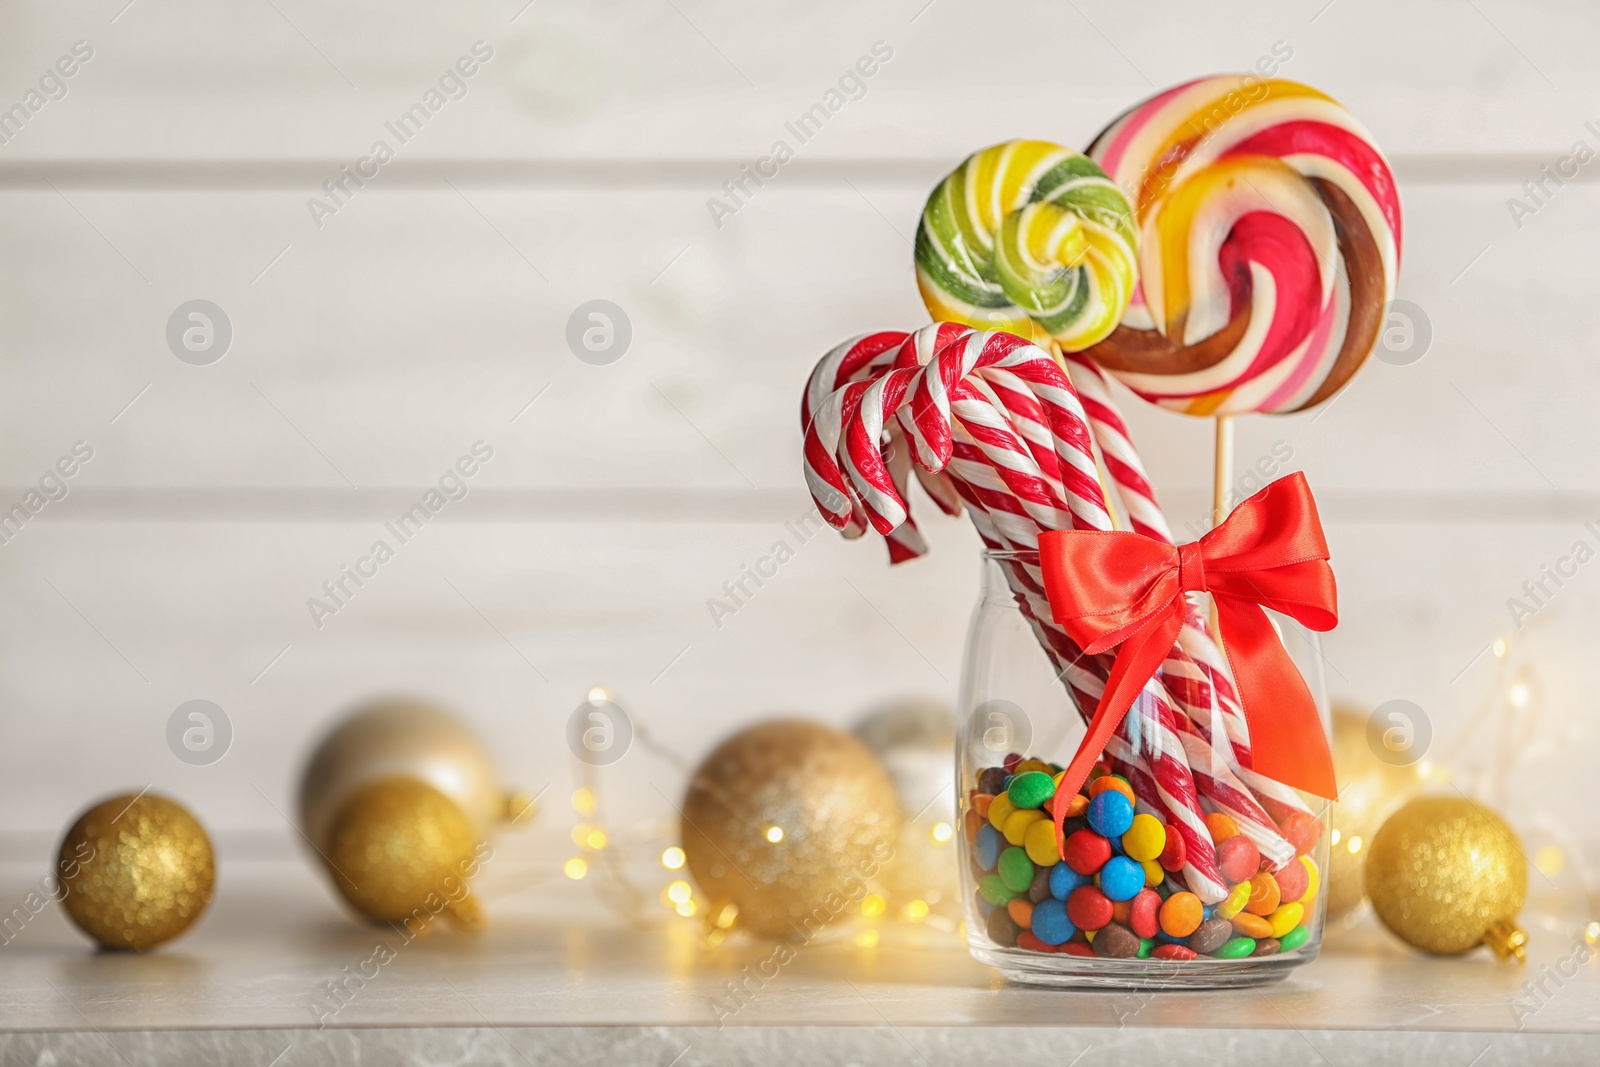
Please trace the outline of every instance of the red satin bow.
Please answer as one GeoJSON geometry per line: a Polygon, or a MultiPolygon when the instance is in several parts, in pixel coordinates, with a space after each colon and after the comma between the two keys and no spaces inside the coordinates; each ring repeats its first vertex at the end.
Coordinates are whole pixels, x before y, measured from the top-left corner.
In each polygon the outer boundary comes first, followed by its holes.
{"type": "Polygon", "coordinates": [[[1158,670],[1177,639],[1187,613],[1186,592],[1210,592],[1214,598],[1220,642],[1228,658],[1249,729],[1253,770],[1280,782],[1329,799],[1337,794],[1331,754],[1310,690],[1282,646],[1263,607],[1291,616],[1315,631],[1331,630],[1337,623],[1335,582],[1315,503],[1302,474],[1294,472],[1242,502],[1224,522],[1196,542],[1178,547],[1134,532],[1049,531],[1039,541],[1043,577],[1053,617],[1089,655],[1121,646],[1086,735],[1058,787],[1057,796],[1075,795],[1135,699],[1158,670]]]}

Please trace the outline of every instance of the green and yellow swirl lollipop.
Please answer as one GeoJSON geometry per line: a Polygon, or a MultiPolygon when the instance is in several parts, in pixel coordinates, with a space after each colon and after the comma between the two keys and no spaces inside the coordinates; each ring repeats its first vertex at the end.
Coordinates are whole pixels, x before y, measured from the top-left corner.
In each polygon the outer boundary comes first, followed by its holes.
{"type": "Polygon", "coordinates": [[[1075,150],[1047,142],[1017,140],[993,146],[973,154],[939,184],[926,203],[915,245],[917,280],[925,303],[936,319],[1007,331],[1044,344],[1053,339],[1063,351],[1080,351],[1106,338],[1116,327],[1134,291],[1137,274],[1137,233],[1132,209],[1123,193],[1094,161],[1075,150]]]}

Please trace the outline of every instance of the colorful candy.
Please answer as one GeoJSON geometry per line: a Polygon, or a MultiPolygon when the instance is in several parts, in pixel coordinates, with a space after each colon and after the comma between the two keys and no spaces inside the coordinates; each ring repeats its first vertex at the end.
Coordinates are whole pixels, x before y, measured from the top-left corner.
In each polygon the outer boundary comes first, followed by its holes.
{"type": "Polygon", "coordinates": [[[1087,814],[1090,827],[1098,834],[1107,839],[1118,839],[1131,828],[1134,815],[1134,803],[1120,791],[1108,789],[1091,798],[1087,814]]]}
{"type": "Polygon", "coordinates": [[[978,829],[973,846],[973,859],[979,867],[986,871],[993,870],[1004,847],[1004,840],[996,829],[991,825],[985,824],[978,829]]]}
{"type": "Polygon", "coordinates": [[[1171,937],[1184,938],[1194,933],[1202,923],[1204,908],[1200,900],[1195,894],[1187,892],[1178,892],[1171,895],[1162,905],[1159,912],[1159,919],[1161,930],[1171,937]]]}
{"type": "Polygon", "coordinates": [[[1058,847],[1054,825],[1050,820],[1042,818],[1028,826],[1023,838],[1023,846],[1031,860],[1041,866],[1049,866],[1059,862],[1062,858],[1058,847]]]}
{"type": "Polygon", "coordinates": [[[1241,959],[1249,956],[1254,952],[1257,943],[1254,939],[1240,935],[1228,941],[1212,954],[1219,959],[1241,959]]]}
{"type": "Polygon", "coordinates": [[[1400,204],[1390,169],[1363,126],[1331,97],[1289,80],[1227,75],[1198,79],[1160,93],[1126,113],[1098,136],[1089,151],[1128,196],[1139,220],[1139,286],[1118,330],[1088,354],[1145,399],[1194,415],[1300,411],[1324,401],[1348,381],[1377,345],[1388,302],[1394,298],[1401,240],[1400,204]]]}
{"type": "Polygon", "coordinates": [[[1122,835],[1122,845],[1126,855],[1131,859],[1142,863],[1157,860],[1165,850],[1167,836],[1164,825],[1152,815],[1145,813],[1135,814],[1129,829],[1122,835]]]}
{"type": "Polygon", "coordinates": [[[1037,809],[1054,794],[1055,787],[1051,775],[1038,770],[1026,770],[1015,775],[1007,786],[1006,793],[1012,804],[1018,809],[1037,809]]]}
{"type": "Polygon", "coordinates": [[[1274,876],[1279,886],[1281,902],[1286,904],[1298,901],[1307,895],[1311,881],[1310,871],[1303,857],[1296,857],[1278,871],[1274,872],[1274,876]]]}
{"type": "Polygon", "coordinates": [[[1034,906],[1031,927],[1034,936],[1046,944],[1052,946],[1066,942],[1077,932],[1077,928],[1071,920],[1065,903],[1052,897],[1034,906]]]}
{"type": "Polygon", "coordinates": [[[1049,877],[1049,885],[1050,895],[1059,900],[1066,900],[1075,889],[1091,884],[1091,876],[1077,872],[1067,862],[1062,862],[1052,868],[1049,877]]]}
{"type": "Polygon", "coordinates": [[[1080,874],[1090,875],[1099,871],[1111,857],[1110,845],[1106,838],[1088,829],[1075,832],[1066,838],[1063,858],[1066,865],[1080,874]]]}
{"type": "Polygon", "coordinates": [[[1073,890],[1066,902],[1067,915],[1076,927],[1087,931],[1099,930],[1113,920],[1113,904],[1098,887],[1086,885],[1073,890]]]}
{"type": "Polygon", "coordinates": [[[1281,893],[1276,880],[1271,873],[1263,871],[1256,874],[1250,879],[1251,893],[1249,901],[1244,909],[1253,914],[1261,916],[1269,915],[1276,910],[1281,901],[1281,893]]]}
{"type": "Polygon", "coordinates": [[[1145,872],[1139,863],[1124,856],[1115,856],[1108,860],[1098,873],[1098,885],[1106,897],[1114,902],[1131,900],[1145,888],[1145,872]]]}
{"type": "Polygon", "coordinates": [[[1219,868],[1226,879],[1231,883],[1247,881],[1260,869],[1261,859],[1260,851],[1251,839],[1240,834],[1227,838],[1221,842],[1217,852],[1219,868]]]}
{"type": "Polygon", "coordinates": [[[1026,893],[1032,881],[1036,868],[1023,849],[1014,846],[1003,851],[998,858],[996,873],[1007,889],[1016,894],[1026,893]]]}
{"type": "Polygon", "coordinates": [[[1143,946],[1140,938],[1127,928],[1114,922],[1097,931],[1093,944],[1095,955],[1106,958],[1131,958],[1139,955],[1143,946]]]}
{"type": "Polygon", "coordinates": [[[915,245],[916,276],[923,299],[934,320],[1002,330],[1046,344],[1053,339],[1069,352],[1084,349],[1113,333],[1134,290],[1136,265],[1134,214],[1126,198],[1093,160],[1071,149],[1041,141],[1010,141],[974,153],[940,183],[926,202],[915,245]]]}
{"type": "Polygon", "coordinates": [[[1309,927],[1302,924],[1279,938],[1280,951],[1289,952],[1299,948],[1309,939],[1310,933],[1309,927]]]}

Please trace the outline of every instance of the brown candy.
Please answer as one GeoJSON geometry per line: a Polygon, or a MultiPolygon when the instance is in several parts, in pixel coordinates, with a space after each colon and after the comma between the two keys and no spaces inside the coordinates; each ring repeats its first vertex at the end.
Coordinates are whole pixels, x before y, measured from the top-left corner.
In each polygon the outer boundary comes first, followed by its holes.
{"type": "Polygon", "coordinates": [[[1137,956],[1142,944],[1141,939],[1128,928],[1116,923],[1111,923],[1098,931],[1094,936],[1093,947],[1096,956],[1111,958],[1132,958],[1137,956]]]}
{"type": "Polygon", "coordinates": [[[1004,908],[996,908],[989,916],[986,922],[986,932],[989,939],[996,944],[1005,947],[1015,947],[1020,929],[1004,908]]]}
{"type": "Polygon", "coordinates": [[[1214,918],[1202,923],[1187,940],[1187,946],[1197,953],[1204,955],[1209,955],[1235,936],[1232,924],[1226,919],[1214,918]]]}
{"type": "Polygon", "coordinates": [[[1000,767],[990,767],[984,769],[978,777],[978,787],[980,792],[992,795],[998,795],[1004,790],[1004,786],[1007,775],[1004,769],[1000,767]]]}
{"type": "Polygon", "coordinates": [[[1280,950],[1280,941],[1274,938],[1266,938],[1258,941],[1251,955],[1255,957],[1267,956],[1275,954],[1280,950]]]}
{"type": "Polygon", "coordinates": [[[1039,866],[1036,870],[1027,892],[1027,898],[1032,903],[1037,904],[1042,902],[1051,896],[1049,885],[1051,867],[1039,866]]]}

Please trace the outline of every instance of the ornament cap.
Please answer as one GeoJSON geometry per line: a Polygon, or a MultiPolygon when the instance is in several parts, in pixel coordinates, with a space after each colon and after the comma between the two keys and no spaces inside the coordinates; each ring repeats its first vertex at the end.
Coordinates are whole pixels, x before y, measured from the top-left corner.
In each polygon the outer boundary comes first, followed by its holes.
{"type": "Polygon", "coordinates": [[[1525,948],[1528,938],[1527,932],[1513,922],[1506,920],[1494,923],[1484,932],[1483,943],[1492,949],[1499,959],[1504,960],[1514,957],[1519,963],[1526,963],[1525,948]]]}

